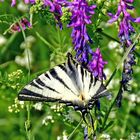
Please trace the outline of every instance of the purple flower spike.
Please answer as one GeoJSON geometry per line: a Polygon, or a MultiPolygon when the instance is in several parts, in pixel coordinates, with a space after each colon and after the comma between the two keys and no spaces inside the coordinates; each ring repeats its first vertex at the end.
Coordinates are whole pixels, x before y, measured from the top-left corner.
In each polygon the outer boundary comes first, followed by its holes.
{"type": "Polygon", "coordinates": [[[105,78],[105,75],[103,71],[105,63],[106,65],[107,63],[107,62],[103,60],[101,53],[99,48],[98,47],[93,55],[92,59],[89,63],[88,66],[89,70],[93,73],[94,77],[99,78],[97,79],[101,79],[105,78]]]}
{"type": "Polygon", "coordinates": [[[73,28],[71,36],[73,40],[74,48],[76,52],[76,59],[93,74],[95,78],[101,79],[105,78],[105,76],[103,72],[104,65],[108,63],[105,61],[103,61],[101,53],[99,48],[95,51],[97,52],[93,52],[89,45],[89,43],[92,43],[92,41],[89,35],[88,35],[86,26],[87,24],[91,24],[91,17],[94,13],[94,9],[96,8],[96,5],[89,6],[86,0],[75,0],[72,2],[66,2],[67,7],[69,8],[72,14],[70,23],[69,23],[68,27],[72,27],[73,28]],[[90,60],[90,55],[92,58],[92,60],[90,60]]]}
{"type": "Polygon", "coordinates": [[[94,13],[94,9],[96,8],[96,5],[89,6],[86,0],[75,0],[72,2],[65,2],[66,5],[69,9],[72,14],[70,23],[69,23],[68,27],[69,27],[73,28],[71,36],[73,40],[74,48],[76,52],[76,59],[81,63],[84,65],[87,65],[88,61],[88,56],[93,53],[88,43],[91,43],[92,41],[87,32],[86,24],[91,24],[91,17],[94,13]]]}
{"type": "MultiPolygon", "coordinates": [[[[110,23],[115,22],[119,17],[121,13],[123,16],[120,22],[119,27],[119,37],[121,42],[124,47],[126,46],[127,47],[131,46],[133,43],[133,41],[131,39],[131,34],[135,32],[135,30],[131,24],[131,22],[140,23],[140,17],[136,18],[133,18],[127,11],[127,9],[132,10],[135,8],[130,4],[132,4],[134,0],[120,0],[118,7],[117,13],[114,16],[112,13],[108,13],[108,14],[111,18],[108,22],[110,23]]],[[[135,45],[124,62],[123,70],[122,74],[121,87],[120,93],[118,95],[117,100],[117,104],[120,108],[121,105],[122,95],[124,91],[128,91],[129,89],[129,82],[132,78],[133,71],[133,67],[135,64],[135,58],[134,53],[135,45]]]]}
{"type": "Polygon", "coordinates": [[[61,17],[62,15],[62,8],[61,3],[62,5],[62,0],[54,0],[52,1],[48,0],[44,0],[44,4],[45,6],[49,6],[50,10],[50,12],[52,12],[53,13],[58,25],[59,25],[60,29],[62,29],[61,17]]]}
{"type": "Polygon", "coordinates": [[[120,16],[121,12],[123,16],[123,18],[121,22],[120,21],[119,31],[119,35],[120,41],[123,43],[121,44],[125,44],[129,47],[132,43],[131,38],[130,40],[130,35],[135,32],[134,28],[132,27],[131,22],[140,23],[140,17],[136,18],[133,18],[127,11],[127,9],[132,10],[135,8],[129,4],[132,4],[134,0],[120,0],[118,7],[117,13],[114,16],[112,13],[108,13],[108,15],[112,18],[107,22],[112,23],[116,21],[117,21],[120,16]]]}

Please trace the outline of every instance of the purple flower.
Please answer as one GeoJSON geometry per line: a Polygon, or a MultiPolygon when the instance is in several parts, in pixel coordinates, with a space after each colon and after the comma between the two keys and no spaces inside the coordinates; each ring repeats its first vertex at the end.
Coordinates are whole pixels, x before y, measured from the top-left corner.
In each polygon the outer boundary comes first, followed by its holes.
{"type": "Polygon", "coordinates": [[[16,0],[12,0],[11,5],[11,6],[15,6],[16,4],[16,0]]]}
{"type": "Polygon", "coordinates": [[[122,77],[121,84],[121,88],[119,94],[118,94],[116,102],[117,102],[118,107],[121,107],[121,101],[123,96],[122,95],[124,91],[129,91],[129,85],[130,87],[129,82],[132,78],[133,70],[133,66],[137,63],[135,61],[135,57],[133,51],[133,49],[132,49],[125,61],[124,63],[122,77]]]}
{"type": "Polygon", "coordinates": [[[98,47],[92,57],[92,60],[88,63],[88,67],[91,72],[93,73],[94,77],[98,78],[99,79],[103,79],[103,76],[105,79],[105,75],[103,71],[105,63],[106,65],[107,63],[107,62],[103,60],[101,53],[99,48],[98,47]]]}
{"type": "Polygon", "coordinates": [[[21,31],[21,26],[24,31],[26,28],[31,28],[32,26],[31,25],[30,22],[26,18],[23,18],[19,21],[19,23],[17,22],[12,25],[12,24],[10,28],[12,32],[17,32],[17,31],[20,32],[21,31]],[[19,23],[21,23],[19,24],[19,23]]]}
{"type": "MultiPolygon", "coordinates": [[[[131,39],[131,34],[135,32],[135,30],[131,24],[131,22],[140,23],[140,17],[136,18],[134,18],[127,12],[127,8],[128,10],[132,10],[135,8],[130,4],[132,4],[134,0],[120,0],[118,7],[117,13],[114,15],[111,13],[107,14],[112,18],[107,22],[111,23],[117,21],[120,16],[121,12],[123,14],[121,22],[120,20],[119,29],[119,36],[120,40],[124,46],[124,47],[126,46],[128,47],[133,44],[133,41],[131,39]]],[[[132,78],[133,71],[133,67],[135,64],[135,58],[134,53],[135,45],[124,62],[123,70],[122,74],[121,87],[119,93],[117,97],[117,104],[120,108],[121,105],[122,95],[124,91],[128,91],[129,87],[129,82],[132,78]]]]}
{"type": "Polygon", "coordinates": [[[45,6],[49,6],[50,10],[50,12],[52,12],[53,13],[58,25],[59,25],[60,29],[62,29],[62,24],[60,18],[61,20],[62,12],[62,6],[61,5],[62,1],[60,0],[54,0],[52,1],[48,0],[44,0],[44,4],[45,6]]]}
{"type": "Polygon", "coordinates": [[[119,28],[119,35],[120,41],[124,44],[125,44],[129,47],[132,43],[130,36],[131,34],[135,32],[134,28],[132,27],[131,22],[140,23],[140,17],[136,18],[133,18],[127,11],[127,9],[132,10],[135,8],[131,5],[133,2],[133,0],[120,0],[118,7],[117,13],[114,16],[112,13],[108,13],[108,15],[112,18],[107,22],[112,23],[116,21],[117,21],[121,14],[122,12],[123,17],[120,23],[119,28]]]}
{"type": "Polygon", "coordinates": [[[65,3],[71,12],[72,13],[71,20],[68,26],[73,28],[71,36],[73,40],[74,48],[76,52],[76,59],[86,68],[97,78],[99,79],[103,79],[104,76],[105,78],[103,71],[104,65],[108,63],[104,61],[103,62],[102,56],[100,52],[99,48],[95,51],[97,52],[93,52],[89,45],[89,43],[92,43],[92,41],[89,35],[88,35],[86,26],[87,24],[91,24],[91,17],[94,13],[94,9],[97,7],[95,5],[89,6],[86,0],[75,0],[72,2],[67,2],[65,3]],[[90,58],[90,57],[92,57],[91,61],[90,58]]]}
{"type": "MultiPolygon", "coordinates": [[[[62,24],[60,20],[62,15],[62,6],[60,5],[62,5],[64,1],[62,0],[52,0],[54,1],[48,0],[43,0],[43,2],[44,6],[48,6],[50,8],[50,12],[52,12],[53,13],[58,25],[59,25],[60,29],[62,29],[62,24]]],[[[24,3],[27,4],[34,4],[37,2],[34,0],[24,0],[24,3]]],[[[15,6],[16,4],[16,0],[12,0],[11,6],[15,6]]]]}
{"type": "Polygon", "coordinates": [[[90,53],[92,52],[88,44],[88,42],[91,42],[91,40],[87,32],[86,24],[91,24],[91,17],[94,13],[94,9],[97,7],[95,5],[89,6],[86,0],[75,0],[72,2],[67,2],[66,4],[67,6],[70,10],[72,14],[70,23],[69,23],[68,27],[72,27],[73,28],[71,36],[73,40],[74,48],[76,52],[76,57],[80,62],[83,61],[85,63],[87,63],[88,59],[88,53],[90,53]]]}

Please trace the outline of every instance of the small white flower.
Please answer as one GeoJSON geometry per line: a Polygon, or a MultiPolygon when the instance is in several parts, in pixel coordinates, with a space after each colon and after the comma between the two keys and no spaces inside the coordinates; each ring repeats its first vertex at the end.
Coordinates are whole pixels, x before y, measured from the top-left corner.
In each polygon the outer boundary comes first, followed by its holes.
{"type": "Polygon", "coordinates": [[[18,3],[17,8],[18,10],[23,12],[27,12],[28,8],[28,5],[24,4],[22,1],[18,3]]]}
{"type": "Polygon", "coordinates": [[[101,139],[110,140],[110,135],[106,133],[105,133],[101,135],[101,139]]]}
{"type": "Polygon", "coordinates": [[[63,131],[63,135],[61,136],[57,136],[57,140],[68,140],[66,133],[66,131],[63,131]]]}
{"type": "Polygon", "coordinates": [[[26,41],[30,43],[34,43],[36,41],[35,37],[30,35],[30,37],[29,35],[26,39],[26,41]]]}
{"type": "Polygon", "coordinates": [[[137,98],[138,97],[134,94],[130,94],[128,97],[131,102],[135,102],[137,98]]]}
{"type": "Polygon", "coordinates": [[[0,35],[0,46],[3,46],[7,41],[7,40],[4,36],[0,35]]]}
{"type": "Polygon", "coordinates": [[[68,140],[67,136],[65,131],[63,131],[63,140],[68,140]]]}
{"type": "Polygon", "coordinates": [[[9,105],[8,110],[10,113],[14,111],[13,110],[11,106],[10,107],[9,105]]]}
{"type": "Polygon", "coordinates": [[[50,115],[46,116],[42,121],[42,125],[48,125],[48,123],[54,123],[53,117],[50,115]]]}
{"type": "Polygon", "coordinates": [[[42,125],[46,125],[49,123],[46,124],[46,120],[44,118],[42,121],[42,125]]]}
{"type": "Polygon", "coordinates": [[[50,115],[45,118],[48,120],[52,120],[53,117],[50,115]]]}
{"type": "Polygon", "coordinates": [[[40,111],[41,109],[42,111],[42,106],[43,106],[41,102],[39,102],[33,105],[33,106],[35,109],[40,111]]]}
{"type": "Polygon", "coordinates": [[[62,140],[61,136],[57,136],[57,140],[62,140]]]}
{"type": "Polygon", "coordinates": [[[63,110],[63,106],[65,105],[62,104],[55,104],[50,107],[53,111],[54,109],[54,112],[58,112],[63,110]]]}
{"type": "Polygon", "coordinates": [[[29,61],[30,61],[31,64],[33,62],[33,58],[32,53],[30,49],[28,49],[28,54],[27,53],[26,49],[23,53],[23,56],[16,56],[15,58],[15,62],[20,65],[22,66],[26,66],[24,67],[29,68],[29,61]],[[29,54],[29,59],[28,61],[28,56],[29,54]]]}
{"type": "Polygon", "coordinates": [[[110,41],[108,44],[109,49],[111,50],[115,48],[119,45],[118,43],[114,41],[110,41]]]}
{"type": "Polygon", "coordinates": [[[24,101],[19,101],[20,106],[21,105],[24,105],[24,101]]]}

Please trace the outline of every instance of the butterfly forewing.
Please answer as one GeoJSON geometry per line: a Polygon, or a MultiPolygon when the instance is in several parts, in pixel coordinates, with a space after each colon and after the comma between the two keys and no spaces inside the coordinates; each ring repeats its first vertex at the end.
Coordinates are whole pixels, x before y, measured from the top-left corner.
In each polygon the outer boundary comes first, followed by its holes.
{"type": "Polygon", "coordinates": [[[59,86],[56,86],[57,89],[60,90],[61,93],[63,89],[63,94],[65,94],[65,92],[70,93],[68,94],[73,94],[78,96],[79,93],[77,88],[73,82],[72,77],[69,76],[67,70],[68,68],[64,65],[59,65],[55,67],[53,71],[55,71],[55,75],[52,77],[55,78],[57,80],[58,84],[60,84],[62,88],[59,88],[59,86]],[[65,67],[65,71],[64,69],[65,67]]]}
{"type": "Polygon", "coordinates": [[[68,59],[66,63],[57,66],[50,70],[45,73],[44,73],[35,79],[27,85],[21,91],[18,96],[19,100],[26,100],[31,101],[29,100],[42,101],[57,101],[67,103],[71,103],[74,105],[83,106],[87,105],[90,100],[94,98],[94,96],[98,94],[97,92],[101,87],[102,85],[100,81],[95,81],[95,80],[91,73],[89,72],[80,65],[70,56],[68,56],[68,59]]]}

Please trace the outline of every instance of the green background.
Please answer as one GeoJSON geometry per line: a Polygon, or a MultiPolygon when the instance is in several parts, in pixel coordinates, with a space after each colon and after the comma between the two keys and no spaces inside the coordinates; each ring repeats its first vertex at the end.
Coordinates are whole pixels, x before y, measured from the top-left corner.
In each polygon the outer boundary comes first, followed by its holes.
{"type": "MultiPolygon", "coordinates": [[[[58,103],[44,103],[41,110],[37,110],[34,106],[35,103],[24,103],[23,109],[18,101],[15,104],[15,100],[21,88],[25,86],[30,80],[56,65],[64,62],[66,58],[66,54],[68,51],[73,52],[72,41],[70,36],[71,32],[71,29],[66,27],[65,23],[62,31],[49,19],[49,15],[39,12],[33,16],[33,24],[32,28],[25,30],[26,39],[26,43],[28,43],[29,49],[21,47],[24,41],[24,38],[22,32],[14,33],[10,33],[8,29],[18,19],[25,17],[29,18],[28,10],[24,12],[18,9],[18,6],[12,7],[10,6],[10,2],[0,3],[0,35],[6,38],[5,44],[0,45],[0,140],[26,140],[28,132],[25,129],[25,122],[27,119],[27,106],[30,107],[30,120],[31,125],[28,129],[31,133],[31,139],[38,140],[50,140],[63,139],[65,135],[68,137],[78,124],[82,115],[78,112],[75,112],[73,108],[65,107],[65,104],[62,108],[58,103]],[[30,75],[28,68],[16,63],[15,60],[18,57],[22,58],[30,51],[32,55],[32,60],[30,68],[30,75]],[[46,117],[51,115],[52,119],[46,117]],[[55,109],[50,108],[56,105],[55,109]],[[46,120],[45,124],[41,123],[46,120]],[[17,70],[21,70],[18,74],[17,70]],[[11,108],[12,112],[9,112],[11,108]]],[[[131,92],[126,92],[125,91],[121,109],[114,106],[107,120],[108,128],[102,132],[100,132],[100,128],[104,119],[105,115],[117,93],[119,88],[119,82],[121,79],[122,68],[120,68],[108,86],[110,93],[112,93],[112,99],[108,100],[107,98],[101,99],[101,111],[97,111],[97,116],[101,116],[99,120],[94,116],[95,108],[91,112],[95,118],[95,127],[97,127],[97,139],[104,139],[103,134],[109,135],[112,139],[130,139],[134,136],[136,139],[140,139],[140,73],[140,56],[139,52],[140,50],[139,43],[136,47],[136,60],[137,64],[133,67],[133,78],[130,84],[131,92]]],[[[123,50],[118,43],[114,48],[115,39],[119,40],[117,36],[118,30],[117,23],[110,25],[106,23],[109,18],[106,14],[109,11],[115,12],[117,8],[115,1],[108,1],[111,3],[108,7],[102,3],[98,3],[98,9],[95,10],[96,14],[92,17],[93,24],[86,26],[89,34],[93,40],[93,44],[91,46],[94,51],[98,47],[100,47],[104,60],[108,61],[108,63],[105,67],[105,71],[107,78],[104,82],[106,83],[116,67],[124,55],[123,50]],[[101,31],[96,29],[98,28],[103,30],[101,31]],[[111,43],[111,49],[109,46],[111,43]]],[[[83,127],[81,124],[72,137],[72,139],[80,140],[83,139],[83,127]]],[[[131,13],[134,18],[140,16],[140,1],[134,1],[135,11],[131,13]]],[[[137,33],[139,33],[140,29],[140,25],[132,23],[137,33]]]]}

